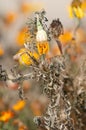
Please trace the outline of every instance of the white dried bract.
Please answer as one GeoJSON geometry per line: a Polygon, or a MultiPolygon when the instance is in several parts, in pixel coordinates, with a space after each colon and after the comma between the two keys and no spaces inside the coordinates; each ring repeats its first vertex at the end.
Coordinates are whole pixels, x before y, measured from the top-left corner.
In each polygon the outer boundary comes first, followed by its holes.
{"type": "Polygon", "coordinates": [[[43,28],[40,22],[39,17],[37,14],[37,31],[38,29],[36,36],[37,43],[38,42],[47,41],[47,34],[45,30],[43,28]]]}
{"type": "Polygon", "coordinates": [[[47,41],[47,36],[46,32],[42,29],[43,30],[39,30],[37,33],[36,38],[37,42],[47,41]]]}

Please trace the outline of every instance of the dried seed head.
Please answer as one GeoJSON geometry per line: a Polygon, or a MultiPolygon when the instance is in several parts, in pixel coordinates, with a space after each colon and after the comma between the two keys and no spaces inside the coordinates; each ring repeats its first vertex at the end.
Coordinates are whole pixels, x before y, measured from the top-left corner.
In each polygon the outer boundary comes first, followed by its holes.
{"type": "Polygon", "coordinates": [[[54,19],[50,25],[50,29],[52,34],[55,38],[58,38],[62,33],[63,35],[63,26],[59,19],[55,20],[54,19]]]}

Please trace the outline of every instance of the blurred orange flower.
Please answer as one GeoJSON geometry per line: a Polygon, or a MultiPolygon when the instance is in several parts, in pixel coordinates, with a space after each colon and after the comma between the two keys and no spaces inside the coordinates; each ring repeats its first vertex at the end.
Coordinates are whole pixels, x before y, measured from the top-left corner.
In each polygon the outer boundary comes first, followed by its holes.
{"type": "Polygon", "coordinates": [[[15,105],[12,106],[14,107],[12,107],[14,111],[18,111],[22,110],[25,106],[26,102],[23,100],[18,101],[15,105]]]}
{"type": "Polygon", "coordinates": [[[6,14],[5,19],[6,23],[9,24],[13,23],[16,19],[17,18],[17,14],[14,12],[10,12],[6,14]]]}
{"type": "Polygon", "coordinates": [[[14,114],[12,111],[8,110],[9,111],[5,111],[1,112],[0,121],[7,122],[12,118],[13,118],[14,114]]]}
{"type": "Polygon", "coordinates": [[[22,46],[25,42],[26,39],[29,39],[30,35],[29,31],[27,34],[28,29],[25,27],[23,28],[22,28],[20,32],[18,34],[16,38],[16,41],[19,46],[22,46]]]}
{"type": "Polygon", "coordinates": [[[71,32],[69,31],[65,31],[64,34],[59,37],[59,40],[65,45],[72,40],[73,37],[71,32]]]}
{"type": "Polygon", "coordinates": [[[0,55],[1,57],[4,53],[4,51],[2,47],[0,47],[0,55]]]}

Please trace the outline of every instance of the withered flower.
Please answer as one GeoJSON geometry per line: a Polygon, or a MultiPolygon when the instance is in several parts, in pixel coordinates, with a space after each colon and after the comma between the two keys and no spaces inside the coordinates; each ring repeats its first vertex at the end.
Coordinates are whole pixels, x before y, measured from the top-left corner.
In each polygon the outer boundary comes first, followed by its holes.
{"type": "Polygon", "coordinates": [[[60,41],[58,40],[59,36],[63,34],[63,26],[59,19],[55,20],[54,19],[50,25],[50,31],[52,35],[56,41],[58,46],[61,53],[62,54],[63,53],[62,50],[62,46],[60,41]]]}
{"type": "Polygon", "coordinates": [[[61,35],[63,34],[63,26],[59,19],[56,19],[55,21],[54,19],[50,25],[50,29],[52,34],[55,38],[57,38],[61,35]]]}

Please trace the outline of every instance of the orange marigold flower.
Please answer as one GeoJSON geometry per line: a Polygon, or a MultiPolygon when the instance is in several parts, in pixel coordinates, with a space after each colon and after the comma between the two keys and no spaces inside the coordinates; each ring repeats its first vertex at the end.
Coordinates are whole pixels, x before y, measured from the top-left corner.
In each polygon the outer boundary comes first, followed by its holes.
{"type": "Polygon", "coordinates": [[[18,101],[15,105],[12,106],[14,107],[12,107],[14,111],[18,111],[22,110],[25,106],[26,102],[23,100],[18,101]]]}
{"type": "Polygon", "coordinates": [[[8,110],[9,111],[5,111],[1,112],[0,121],[7,122],[12,118],[13,118],[14,114],[13,112],[8,110]]]}
{"type": "Polygon", "coordinates": [[[37,45],[38,51],[40,55],[48,53],[49,49],[49,43],[46,41],[42,41],[44,42],[37,42],[37,45]]]}

